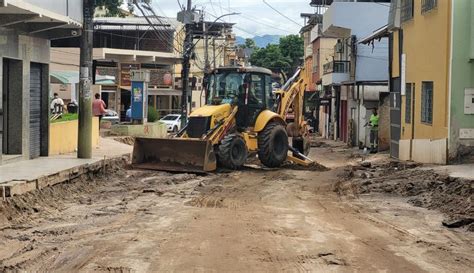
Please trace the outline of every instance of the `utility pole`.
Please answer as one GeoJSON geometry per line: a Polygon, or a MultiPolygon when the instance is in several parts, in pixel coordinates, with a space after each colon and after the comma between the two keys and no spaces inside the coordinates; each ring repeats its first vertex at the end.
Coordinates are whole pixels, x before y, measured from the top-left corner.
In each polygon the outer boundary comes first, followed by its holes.
{"type": "Polygon", "coordinates": [[[87,159],[92,157],[92,94],[91,90],[92,80],[92,68],[93,60],[92,56],[93,44],[93,24],[94,4],[95,0],[83,0],[83,31],[80,40],[80,70],[79,93],[79,110],[78,133],[78,148],[77,157],[87,159]]]}
{"type": "Polygon", "coordinates": [[[186,122],[188,114],[187,112],[188,102],[188,98],[191,94],[189,87],[190,61],[192,53],[193,47],[193,32],[194,18],[194,14],[192,10],[192,0],[187,0],[187,7],[184,13],[184,21],[186,33],[184,44],[184,52],[183,56],[181,78],[182,76],[182,99],[181,103],[182,123],[182,129],[186,122]]]}
{"type": "Polygon", "coordinates": [[[208,38],[209,40],[208,32],[208,28],[207,24],[204,19],[204,13],[203,15],[203,26],[204,34],[205,50],[204,54],[205,62],[205,71],[204,71],[206,76],[209,74],[210,70],[209,50],[209,43],[208,38]]]}

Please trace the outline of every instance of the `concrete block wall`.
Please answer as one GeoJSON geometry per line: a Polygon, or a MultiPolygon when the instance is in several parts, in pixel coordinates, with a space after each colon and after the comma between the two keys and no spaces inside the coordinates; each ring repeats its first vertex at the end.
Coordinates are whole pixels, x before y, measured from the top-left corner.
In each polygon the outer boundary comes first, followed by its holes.
{"type": "MultiPolygon", "coordinates": [[[[12,73],[13,86],[19,86],[18,90],[12,91],[21,93],[14,96],[21,99],[12,101],[14,107],[19,107],[21,109],[21,116],[15,118],[16,122],[11,122],[9,127],[12,131],[11,132],[21,136],[21,154],[24,159],[29,159],[29,129],[30,125],[29,121],[30,117],[30,67],[31,63],[39,63],[43,65],[43,88],[42,107],[46,107],[43,112],[44,120],[41,125],[48,121],[49,97],[49,76],[50,46],[49,40],[33,37],[21,35],[14,30],[6,29],[0,27],[0,36],[3,42],[0,48],[1,63],[0,68],[3,66],[3,61],[5,58],[14,60],[19,62],[17,67],[13,69],[19,72],[12,73]],[[19,117],[22,122],[17,122],[19,117]]],[[[47,139],[42,142],[42,144],[41,155],[47,155],[47,139]]],[[[48,126],[43,126],[42,135],[45,139],[48,137],[48,126]]],[[[0,93],[3,93],[3,84],[0,84],[0,93]]],[[[2,164],[1,156],[0,152],[0,164],[2,164]]]]}

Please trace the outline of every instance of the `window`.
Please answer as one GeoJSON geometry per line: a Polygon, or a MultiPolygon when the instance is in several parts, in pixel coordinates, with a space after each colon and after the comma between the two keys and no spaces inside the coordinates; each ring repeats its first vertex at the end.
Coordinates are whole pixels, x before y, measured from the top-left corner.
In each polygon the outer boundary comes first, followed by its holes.
{"type": "Polygon", "coordinates": [[[212,74],[210,81],[210,90],[208,99],[208,103],[212,103],[216,99],[220,99],[225,103],[229,103],[233,101],[237,97],[243,94],[243,74],[235,72],[230,71],[219,74],[212,74]]]}
{"type": "Polygon", "coordinates": [[[405,110],[405,123],[411,123],[412,117],[412,99],[413,95],[414,85],[413,83],[406,83],[405,110]]]}
{"type": "Polygon", "coordinates": [[[401,21],[404,22],[412,19],[414,15],[414,1],[412,0],[401,0],[401,21]]]}
{"type": "Polygon", "coordinates": [[[248,97],[249,95],[249,105],[251,104],[261,106],[263,106],[265,102],[265,92],[264,79],[263,75],[257,74],[251,74],[251,79],[249,91],[248,97]]]}
{"type": "Polygon", "coordinates": [[[433,82],[422,82],[421,111],[421,122],[425,123],[432,124],[433,112],[433,82]]]}
{"type": "Polygon", "coordinates": [[[436,8],[437,6],[437,0],[422,0],[422,2],[421,13],[423,14],[432,10],[436,8]]]}
{"type": "Polygon", "coordinates": [[[266,108],[272,110],[273,110],[273,103],[274,105],[272,91],[273,90],[272,85],[272,80],[271,76],[266,75],[265,78],[265,90],[266,104],[266,108]]]}

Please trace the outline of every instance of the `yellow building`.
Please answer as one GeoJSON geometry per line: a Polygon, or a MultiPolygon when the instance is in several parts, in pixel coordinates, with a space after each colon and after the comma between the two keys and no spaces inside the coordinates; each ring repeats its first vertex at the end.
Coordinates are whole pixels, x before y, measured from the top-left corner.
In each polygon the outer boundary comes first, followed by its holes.
{"type": "Polygon", "coordinates": [[[403,0],[392,2],[391,21],[388,30],[392,30],[391,37],[392,60],[391,71],[391,114],[392,156],[405,160],[412,160],[424,163],[439,163],[444,165],[447,161],[448,139],[449,97],[450,43],[451,1],[424,1],[403,0]]]}

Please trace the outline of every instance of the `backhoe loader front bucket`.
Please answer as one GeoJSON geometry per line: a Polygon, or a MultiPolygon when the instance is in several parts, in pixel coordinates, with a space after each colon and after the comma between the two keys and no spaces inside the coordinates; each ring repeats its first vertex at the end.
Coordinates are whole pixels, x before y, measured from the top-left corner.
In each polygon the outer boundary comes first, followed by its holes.
{"type": "Polygon", "coordinates": [[[207,140],[179,138],[164,139],[142,138],[136,138],[133,151],[132,166],[137,168],[177,172],[184,172],[203,173],[216,170],[216,157],[211,143],[207,140]]]}

